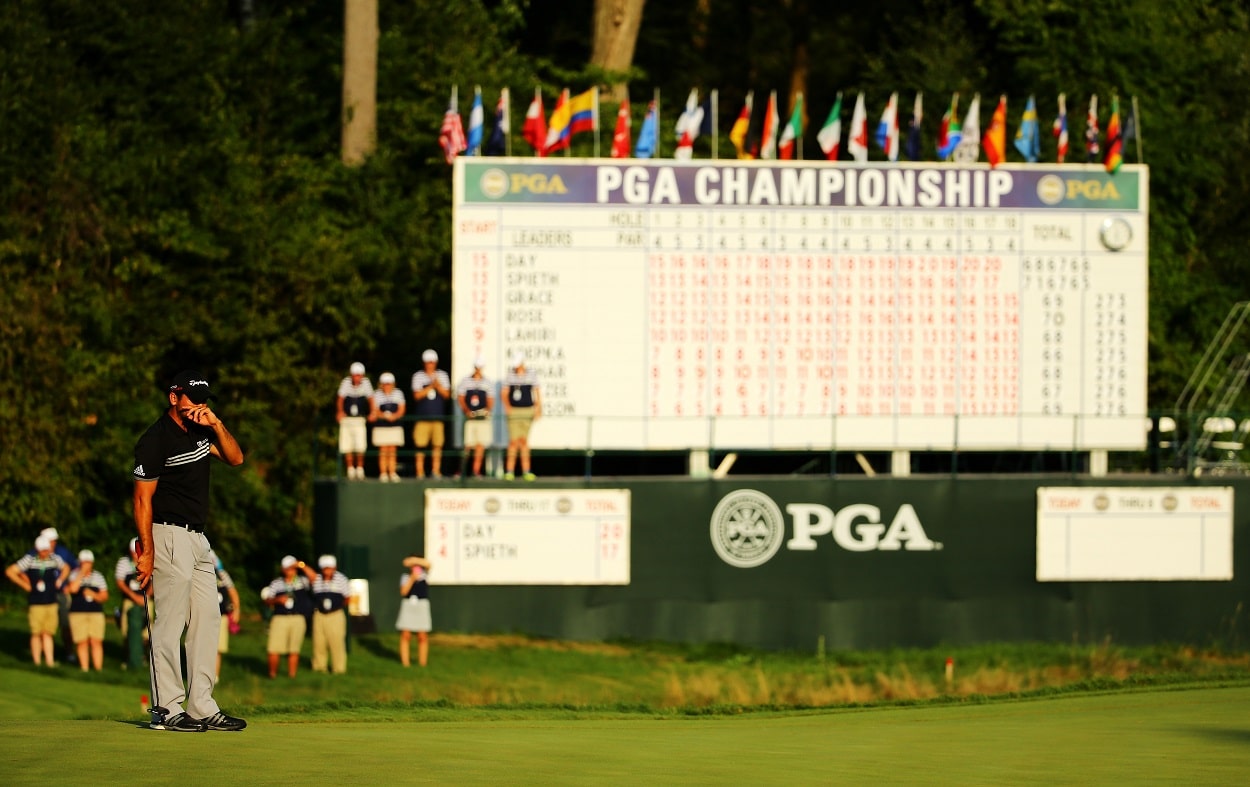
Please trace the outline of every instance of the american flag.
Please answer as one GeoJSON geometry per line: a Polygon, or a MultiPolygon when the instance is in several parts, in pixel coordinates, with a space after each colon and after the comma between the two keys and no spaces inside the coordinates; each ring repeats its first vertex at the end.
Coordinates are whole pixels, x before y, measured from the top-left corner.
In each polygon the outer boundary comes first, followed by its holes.
{"type": "Polygon", "coordinates": [[[1093,162],[1098,161],[1100,152],[1097,100],[1097,95],[1091,95],[1087,120],[1087,127],[1085,132],[1087,156],[1088,161],[1093,162]]]}
{"type": "Polygon", "coordinates": [[[467,150],[467,143],[460,116],[458,112],[456,92],[454,87],[448,109],[445,113],[439,136],[439,142],[443,149],[447,163],[452,164],[459,153],[467,150]]]}

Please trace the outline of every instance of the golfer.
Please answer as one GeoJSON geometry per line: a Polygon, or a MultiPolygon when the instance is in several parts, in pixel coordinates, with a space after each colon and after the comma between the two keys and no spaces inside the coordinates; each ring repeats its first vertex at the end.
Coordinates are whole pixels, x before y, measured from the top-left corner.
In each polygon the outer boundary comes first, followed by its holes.
{"type": "Polygon", "coordinates": [[[175,731],[240,730],[247,726],[244,720],[224,715],[213,698],[220,617],[217,594],[214,555],[204,531],[208,520],[210,455],[235,467],[245,460],[237,441],[206,403],[214,396],[206,379],[196,371],[184,371],[175,376],[167,389],[168,409],[139,439],[135,448],[133,509],[140,550],[137,560],[137,577],[142,587],[153,586],[154,619],[151,628],[152,728],[175,731]],[[180,657],[180,644],[184,631],[187,671],[185,687],[180,657]]]}

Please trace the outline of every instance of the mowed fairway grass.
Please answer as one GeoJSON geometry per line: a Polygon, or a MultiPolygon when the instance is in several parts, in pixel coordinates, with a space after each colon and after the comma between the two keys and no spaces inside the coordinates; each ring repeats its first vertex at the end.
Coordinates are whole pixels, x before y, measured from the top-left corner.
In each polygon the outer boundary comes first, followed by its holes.
{"type": "Polygon", "coordinates": [[[1173,648],[1023,646],[815,655],[755,653],[726,648],[564,643],[520,637],[436,636],[429,669],[402,669],[394,658],[395,635],[386,633],[355,641],[347,676],[313,675],[304,659],[299,676],[270,681],[264,674],[263,629],[257,620],[233,643],[217,695],[225,710],[250,720],[245,732],[189,734],[148,730],[140,701],[147,676],[120,670],[114,630],[105,673],[84,675],[68,665],[39,669],[29,666],[20,608],[0,613],[0,785],[84,783],[93,785],[374,784],[789,784],[1250,783],[1250,682],[1244,654],[1173,648]],[[948,653],[961,667],[948,687],[941,676],[948,653]]]}

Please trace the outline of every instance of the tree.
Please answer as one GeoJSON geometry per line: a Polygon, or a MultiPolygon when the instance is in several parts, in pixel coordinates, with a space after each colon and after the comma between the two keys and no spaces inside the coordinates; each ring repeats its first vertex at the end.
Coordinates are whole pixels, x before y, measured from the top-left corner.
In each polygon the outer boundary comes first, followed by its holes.
{"type": "Polygon", "coordinates": [[[378,13],[377,0],[345,0],[343,46],[344,58],[342,110],[342,161],[348,165],[359,165],[376,147],[376,94],[378,39],[378,13]]]}
{"type": "MultiPolygon", "coordinates": [[[[637,39],[641,25],[645,0],[594,0],[593,43],[590,64],[607,72],[616,74],[628,72],[632,66],[637,39]]],[[[611,99],[618,103],[628,97],[628,85],[619,81],[612,88],[611,99]]]]}

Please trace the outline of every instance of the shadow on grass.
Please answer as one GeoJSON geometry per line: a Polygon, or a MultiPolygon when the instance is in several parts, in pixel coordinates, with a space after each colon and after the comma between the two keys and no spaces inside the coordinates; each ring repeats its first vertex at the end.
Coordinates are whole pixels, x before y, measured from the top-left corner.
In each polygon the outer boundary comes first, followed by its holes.
{"type": "Polygon", "coordinates": [[[1250,727],[1244,728],[1209,727],[1189,726],[1180,728],[1177,731],[1196,737],[1205,738],[1214,742],[1250,746],[1250,727]]]}
{"type": "MultiPolygon", "coordinates": [[[[374,635],[354,636],[351,643],[353,648],[358,648],[380,659],[398,662],[398,652],[394,647],[390,647],[382,641],[380,637],[374,635]]],[[[415,656],[416,645],[414,637],[412,649],[415,656]]]]}

